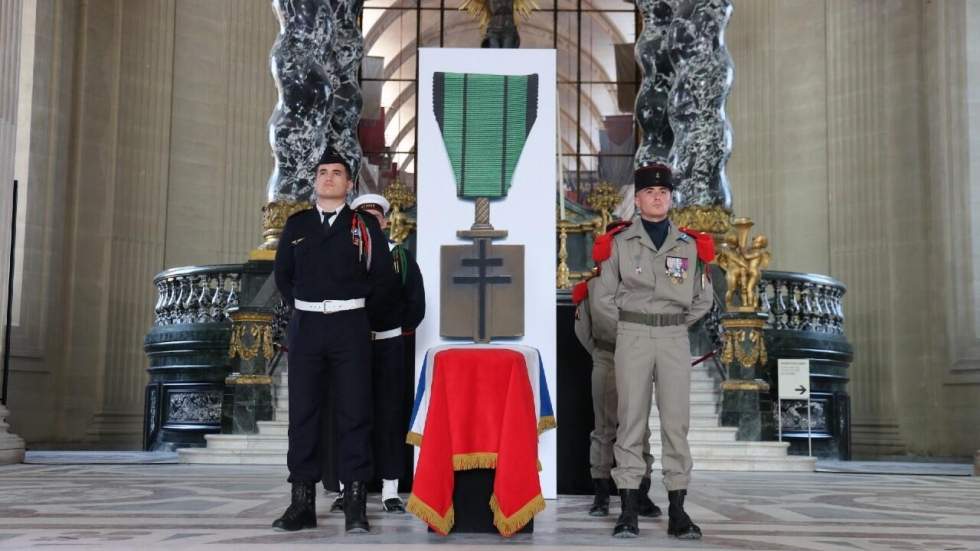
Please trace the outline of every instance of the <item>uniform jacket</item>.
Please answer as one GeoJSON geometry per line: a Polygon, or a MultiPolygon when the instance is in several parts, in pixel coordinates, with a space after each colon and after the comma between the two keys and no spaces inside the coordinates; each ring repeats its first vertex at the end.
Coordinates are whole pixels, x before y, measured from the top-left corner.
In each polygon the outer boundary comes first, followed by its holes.
{"type": "MultiPolygon", "coordinates": [[[[274,269],[276,285],[286,302],[292,304],[295,299],[311,302],[367,298],[367,309],[372,328],[382,325],[393,304],[397,305],[400,299],[400,284],[395,273],[387,241],[376,220],[371,215],[362,217],[370,235],[372,259],[369,271],[365,255],[360,254],[351,231],[354,213],[345,205],[326,233],[316,208],[302,211],[291,216],[284,227],[277,250],[274,269]]],[[[398,326],[399,318],[392,326],[398,326]]]]}
{"type": "Polygon", "coordinates": [[[616,340],[616,331],[618,311],[609,309],[609,302],[598,301],[594,299],[595,288],[598,282],[598,277],[594,277],[587,282],[589,294],[577,307],[574,327],[576,336],[589,353],[592,354],[596,339],[614,345],[616,340]]]}
{"type": "Polygon", "coordinates": [[[399,267],[399,275],[401,286],[401,297],[402,301],[401,326],[405,332],[414,331],[421,322],[425,314],[425,298],[423,281],[420,269],[413,255],[402,245],[398,245],[392,251],[395,263],[400,264],[401,255],[404,255],[404,266],[399,267]]]}
{"type": "MultiPolygon", "coordinates": [[[[641,223],[635,223],[614,237],[610,259],[603,262],[594,293],[590,293],[592,300],[602,302],[602,309],[612,312],[622,310],[648,314],[685,314],[686,325],[690,326],[709,312],[713,302],[713,294],[704,272],[704,265],[698,259],[695,240],[672,224],[662,248],[658,251],[641,223]]],[[[684,326],[656,328],[656,333],[666,336],[687,334],[684,326]]]]}

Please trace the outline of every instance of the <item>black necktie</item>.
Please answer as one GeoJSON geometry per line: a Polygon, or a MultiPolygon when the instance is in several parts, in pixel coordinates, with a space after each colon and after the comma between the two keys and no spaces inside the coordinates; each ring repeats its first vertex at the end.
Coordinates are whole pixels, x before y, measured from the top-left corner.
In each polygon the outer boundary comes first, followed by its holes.
{"type": "Polygon", "coordinates": [[[330,220],[337,212],[323,212],[322,224],[325,232],[329,231],[330,227],[330,220]]]}

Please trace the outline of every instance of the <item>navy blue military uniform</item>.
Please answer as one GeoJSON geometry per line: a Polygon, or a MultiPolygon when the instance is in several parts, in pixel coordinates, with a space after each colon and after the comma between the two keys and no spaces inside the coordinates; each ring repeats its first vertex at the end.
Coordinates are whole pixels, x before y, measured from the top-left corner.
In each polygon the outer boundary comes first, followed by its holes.
{"type": "Polygon", "coordinates": [[[372,403],[370,320],[382,318],[397,289],[397,282],[387,241],[376,220],[369,216],[357,216],[368,231],[370,246],[361,234],[354,214],[345,204],[329,227],[322,223],[316,208],[299,212],[288,219],[280,239],[275,262],[275,282],[285,301],[291,305],[296,300],[312,302],[366,298],[366,307],[327,313],[303,311],[294,308],[287,332],[289,375],[289,448],[287,459],[290,482],[318,482],[322,477],[322,462],[320,456],[321,414],[328,385],[335,398],[335,427],[338,444],[337,476],[345,483],[370,480],[373,474],[372,441],[373,408],[372,403]]]}
{"type": "MultiPolygon", "coordinates": [[[[414,331],[425,316],[425,296],[421,271],[412,254],[399,244],[392,251],[393,267],[396,273],[396,291],[385,294],[384,307],[374,309],[370,321],[373,335],[394,329],[400,329],[400,335],[394,338],[372,339],[372,381],[374,408],[373,446],[376,478],[402,481],[403,488],[407,491],[413,455],[412,447],[405,444],[414,396],[414,360],[415,342],[414,331]]],[[[338,399],[335,389],[330,389],[328,407],[323,414],[323,487],[337,492],[339,475],[337,448],[338,429],[332,412],[338,399]]]]}
{"type": "Polygon", "coordinates": [[[372,344],[376,429],[374,435],[374,447],[377,463],[376,474],[383,479],[404,479],[406,463],[406,439],[413,397],[414,357],[407,363],[405,351],[408,343],[414,354],[414,331],[424,317],[425,299],[421,272],[412,255],[400,245],[392,250],[393,261],[399,280],[399,301],[371,328],[378,333],[400,327],[402,333],[394,338],[374,340],[372,344]]]}

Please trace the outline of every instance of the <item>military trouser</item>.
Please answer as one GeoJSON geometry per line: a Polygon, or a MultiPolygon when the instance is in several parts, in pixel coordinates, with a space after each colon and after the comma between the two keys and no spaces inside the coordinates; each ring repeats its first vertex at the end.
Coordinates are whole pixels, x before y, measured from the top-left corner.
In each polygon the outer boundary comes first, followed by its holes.
{"type": "MultiPolygon", "coordinates": [[[[602,349],[597,345],[593,350],[592,389],[592,397],[594,413],[594,429],[591,433],[590,454],[591,477],[595,479],[609,479],[614,462],[613,444],[616,438],[617,424],[617,394],[613,352],[602,349]]],[[[654,459],[650,452],[650,432],[648,423],[643,445],[643,456],[646,463],[645,477],[650,475],[654,459]]]]}
{"type": "Polygon", "coordinates": [[[638,489],[646,468],[643,452],[643,443],[649,431],[649,413],[652,399],[651,384],[655,384],[656,402],[659,411],[662,449],[661,462],[665,486],[668,491],[686,489],[689,483],[692,461],[687,438],[689,426],[691,373],[689,340],[685,326],[657,327],[620,321],[618,325],[615,359],[615,376],[618,395],[618,427],[614,449],[614,454],[617,466],[612,470],[612,476],[620,489],[638,489]]]}
{"type": "Polygon", "coordinates": [[[391,480],[399,479],[404,475],[406,439],[412,403],[406,400],[406,367],[404,352],[403,338],[400,334],[396,337],[372,341],[372,367],[374,414],[373,434],[375,473],[379,478],[391,480]]]}

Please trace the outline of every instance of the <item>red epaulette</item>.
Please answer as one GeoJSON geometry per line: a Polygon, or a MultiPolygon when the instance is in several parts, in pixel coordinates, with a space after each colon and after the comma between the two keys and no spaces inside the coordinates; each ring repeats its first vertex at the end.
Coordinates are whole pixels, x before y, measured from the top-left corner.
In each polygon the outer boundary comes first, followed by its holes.
{"type": "Polygon", "coordinates": [[[631,221],[618,221],[609,225],[606,232],[596,238],[594,244],[592,252],[593,260],[597,266],[610,257],[611,253],[612,241],[615,235],[626,229],[631,225],[631,221]]]}
{"type": "Polygon", "coordinates": [[[573,304],[577,306],[579,304],[588,297],[588,285],[587,287],[588,280],[583,280],[578,283],[573,287],[572,292],[572,298],[573,304]]]}
{"type": "Polygon", "coordinates": [[[710,263],[715,257],[715,252],[713,239],[709,234],[689,229],[682,226],[679,230],[695,239],[698,257],[704,263],[710,263]]]}

